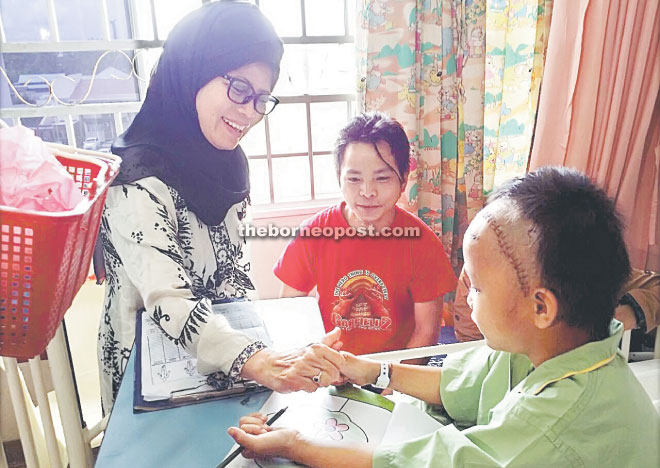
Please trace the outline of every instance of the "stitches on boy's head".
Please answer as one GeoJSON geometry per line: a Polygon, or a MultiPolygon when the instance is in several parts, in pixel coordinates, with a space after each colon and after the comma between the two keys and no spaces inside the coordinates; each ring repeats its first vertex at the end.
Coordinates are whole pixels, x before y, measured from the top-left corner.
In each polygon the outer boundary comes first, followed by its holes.
{"type": "Polygon", "coordinates": [[[630,273],[630,266],[623,238],[623,228],[614,206],[603,190],[594,185],[586,176],[574,170],[560,167],[545,167],[505,183],[489,201],[494,205],[511,200],[523,218],[536,228],[534,235],[537,239],[536,263],[539,273],[539,285],[553,292],[558,301],[560,316],[568,325],[587,330],[593,339],[601,339],[607,336],[620,290],[630,273]]]}
{"type": "Polygon", "coordinates": [[[484,218],[489,226],[494,231],[500,251],[507,259],[514,269],[518,280],[518,283],[524,295],[527,296],[530,292],[528,275],[523,266],[522,263],[514,253],[512,243],[506,232],[500,225],[495,218],[492,213],[485,213],[484,218]]]}
{"type": "MultiPolygon", "coordinates": [[[[480,215],[494,234],[500,252],[514,269],[519,287],[525,296],[529,295],[533,284],[537,281],[538,274],[536,265],[537,231],[531,222],[523,217],[521,212],[512,200],[504,198],[500,198],[483,209],[480,215]]],[[[478,236],[475,231],[468,231],[474,241],[478,236]]]]}

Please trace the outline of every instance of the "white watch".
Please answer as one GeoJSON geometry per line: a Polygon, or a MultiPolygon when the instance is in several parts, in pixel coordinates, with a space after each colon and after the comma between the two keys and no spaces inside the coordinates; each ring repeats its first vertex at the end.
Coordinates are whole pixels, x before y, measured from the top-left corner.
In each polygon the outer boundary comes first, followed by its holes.
{"type": "Polygon", "coordinates": [[[382,388],[383,389],[388,387],[390,383],[390,364],[381,361],[380,373],[376,381],[373,385],[378,388],[382,388]]]}

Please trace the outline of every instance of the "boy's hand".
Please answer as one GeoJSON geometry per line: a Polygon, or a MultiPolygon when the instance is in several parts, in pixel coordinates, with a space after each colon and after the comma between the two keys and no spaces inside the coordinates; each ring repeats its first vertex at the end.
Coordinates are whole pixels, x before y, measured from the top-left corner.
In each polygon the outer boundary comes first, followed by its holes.
{"type": "Polygon", "coordinates": [[[245,458],[254,458],[266,456],[277,456],[286,458],[290,458],[291,449],[300,435],[295,429],[275,428],[266,425],[267,416],[257,413],[253,413],[248,416],[242,417],[239,421],[240,428],[232,427],[228,428],[228,434],[240,445],[244,447],[242,454],[245,458]]]}
{"type": "Polygon", "coordinates": [[[250,379],[281,393],[285,393],[302,390],[312,392],[321,386],[327,386],[341,380],[340,368],[344,363],[344,358],[334,349],[324,344],[316,343],[302,348],[286,352],[274,350],[270,348],[262,349],[251,356],[244,365],[240,376],[250,379]],[[319,381],[314,380],[314,376],[319,376],[319,381]]]}
{"type": "Polygon", "coordinates": [[[334,329],[329,332],[322,338],[321,343],[337,351],[339,351],[343,345],[343,343],[341,340],[341,330],[339,327],[335,327],[334,329]]]}
{"type": "Polygon", "coordinates": [[[244,431],[249,434],[257,435],[265,433],[271,430],[272,428],[266,424],[267,420],[267,415],[255,412],[243,417],[239,418],[239,427],[244,431]]]}
{"type": "Polygon", "coordinates": [[[360,386],[368,384],[373,384],[377,379],[380,373],[380,363],[376,361],[365,358],[358,357],[348,352],[341,352],[341,353],[345,360],[345,364],[339,368],[341,373],[347,380],[360,386]]]}
{"type": "MultiPolygon", "coordinates": [[[[321,344],[325,345],[336,351],[340,351],[344,343],[341,340],[341,330],[339,327],[335,327],[335,328],[326,334],[321,340],[321,344]]],[[[340,375],[338,379],[332,382],[331,381],[331,385],[339,386],[344,384],[348,381],[345,377],[340,375]]]]}

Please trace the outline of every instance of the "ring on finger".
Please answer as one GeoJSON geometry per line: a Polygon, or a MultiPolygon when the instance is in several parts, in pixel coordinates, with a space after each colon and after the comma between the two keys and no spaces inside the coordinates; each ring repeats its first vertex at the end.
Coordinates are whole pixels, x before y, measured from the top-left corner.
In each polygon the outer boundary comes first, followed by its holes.
{"type": "Polygon", "coordinates": [[[311,379],[315,384],[320,385],[321,379],[321,378],[323,371],[321,371],[316,375],[311,378],[311,379]]]}

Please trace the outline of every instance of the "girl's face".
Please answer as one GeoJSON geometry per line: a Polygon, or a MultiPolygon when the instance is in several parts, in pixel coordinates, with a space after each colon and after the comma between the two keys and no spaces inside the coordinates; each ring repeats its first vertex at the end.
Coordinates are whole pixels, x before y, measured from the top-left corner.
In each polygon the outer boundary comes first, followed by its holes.
{"type": "MultiPolygon", "coordinates": [[[[404,187],[404,183],[400,181],[396,170],[396,163],[389,144],[383,141],[377,141],[377,147],[383,159],[378,156],[373,144],[361,142],[351,143],[346,147],[340,170],[340,185],[346,205],[344,214],[350,225],[355,227],[359,226],[372,225],[378,229],[390,225],[394,219],[395,207],[404,187]]],[[[405,175],[401,175],[401,179],[405,181],[405,175]]]]}
{"type": "MultiPolygon", "coordinates": [[[[216,77],[203,86],[196,95],[196,108],[201,131],[208,142],[219,150],[232,150],[237,146],[241,138],[255,125],[262,119],[263,115],[255,111],[253,100],[251,100],[244,104],[237,104],[230,100],[227,94],[229,85],[229,81],[223,77],[216,77]]],[[[271,93],[274,78],[272,69],[264,63],[257,62],[249,64],[228,72],[226,76],[234,78],[239,78],[250,83],[255,93],[271,93]]]]}

